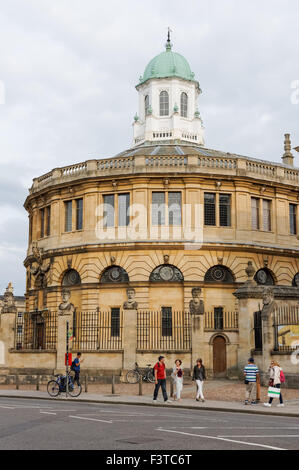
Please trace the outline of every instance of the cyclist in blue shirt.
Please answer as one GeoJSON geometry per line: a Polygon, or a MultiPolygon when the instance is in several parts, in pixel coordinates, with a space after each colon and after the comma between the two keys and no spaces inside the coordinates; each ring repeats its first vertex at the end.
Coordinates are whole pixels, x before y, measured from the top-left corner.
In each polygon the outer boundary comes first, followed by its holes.
{"type": "Polygon", "coordinates": [[[75,373],[74,382],[76,381],[79,386],[80,384],[80,378],[79,380],[80,372],[80,365],[84,360],[85,359],[81,359],[81,352],[79,352],[78,351],[77,356],[74,360],[72,364],[72,369],[75,373]]]}

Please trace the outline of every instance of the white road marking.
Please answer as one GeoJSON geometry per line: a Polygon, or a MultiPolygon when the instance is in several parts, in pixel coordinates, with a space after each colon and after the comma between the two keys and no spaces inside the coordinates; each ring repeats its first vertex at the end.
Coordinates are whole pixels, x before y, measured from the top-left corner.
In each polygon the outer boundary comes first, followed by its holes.
{"type": "Polygon", "coordinates": [[[57,413],[45,411],[40,411],[41,414],[45,414],[56,415],[57,413]]]}
{"type": "Polygon", "coordinates": [[[14,407],[2,405],[0,405],[0,408],[9,409],[14,409],[14,407]]]}
{"type": "MultiPolygon", "coordinates": [[[[287,437],[299,437],[299,435],[289,435],[285,434],[279,435],[264,435],[260,434],[262,435],[245,435],[241,437],[252,438],[271,438],[278,437],[276,438],[287,437]]],[[[224,436],[219,435],[218,437],[240,437],[240,435],[222,435],[224,436]]]]}
{"type": "MultiPolygon", "coordinates": [[[[234,443],[252,446],[256,446],[276,450],[287,450],[287,449],[271,446],[262,444],[252,443],[241,441],[234,440],[216,436],[202,435],[194,434],[178,431],[163,429],[158,427],[157,431],[167,432],[180,434],[193,437],[196,437],[208,439],[220,440],[234,443]]],[[[263,436],[258,436],[261,437],[263,436]]]]}
{"type": "Polygon", "coordinates": [[[94,421],[107,423],[109,424],[113,424],[113,422],[111,421],[107,421],[93,418],[83,417],[71,415],[68,416],[71,418],[86,420],[89,420],[94,421]]]}

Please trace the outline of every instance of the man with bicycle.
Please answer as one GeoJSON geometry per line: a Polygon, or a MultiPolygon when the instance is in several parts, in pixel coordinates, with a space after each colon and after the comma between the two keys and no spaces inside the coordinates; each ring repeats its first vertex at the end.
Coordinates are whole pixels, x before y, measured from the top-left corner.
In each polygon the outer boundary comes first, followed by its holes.
{"type": "Polygon", "coordinates": [[[170,402],[172,401],[168,400],[168,397],[166,389],[166,374],[165,357],[163,356],[159,356],[158,361],[154,367],[155,381],[155,387],[154,392],[153,401],[156,405],[157,401],[157,398],[160,386],[162,388],[162,392],[165,404],[166,403],[172,403],[170,402]]]}

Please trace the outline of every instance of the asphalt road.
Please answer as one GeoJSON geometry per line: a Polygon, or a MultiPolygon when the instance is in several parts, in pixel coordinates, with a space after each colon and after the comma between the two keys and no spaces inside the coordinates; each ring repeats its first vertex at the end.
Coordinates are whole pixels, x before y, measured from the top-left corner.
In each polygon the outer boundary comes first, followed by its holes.
{"type": "Polygon", "coordinates": [[[154,407],[144,406],[105,404],[94,404],[64,401],[10,398],[0,398],[0,450],[9,450],[125,450],[193,450],[197,449],[214,450],[274,450],[299,449],[299,418],[244,414],[240,413],[171,409],[172,405],[162,406],[158,404],[154,407]]]}

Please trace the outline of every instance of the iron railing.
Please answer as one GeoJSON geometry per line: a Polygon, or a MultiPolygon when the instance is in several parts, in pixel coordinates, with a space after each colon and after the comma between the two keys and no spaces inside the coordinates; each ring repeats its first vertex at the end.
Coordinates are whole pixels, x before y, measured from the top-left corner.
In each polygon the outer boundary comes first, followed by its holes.
{"type": "Polygon", "coordinates": [[[239,327],[238,322],[238,312],[231,312],[223,311],[215,309],[214,311],[209,312],[205,312],[204,317],[204,324],[205,330],[218,331],[228,330],[233,331],[237,331],[239,327]]]}
{"type": "Polygon", "coordinates": [[[287,352],[291,352],[297,349],[299,345],[299,306],[287,306],[285,307],[281,307],[277,309],[273,312],[274,343],[274,350],[277,351],[287,352]]]}
{"type": "Polygon", "coordinates": [[[191,339],[190,316],[189,312],[173,311],[169,308],[164,309],[166,310],[158,311],[138,311],[137,316],[137,349],[145,351],[191,351],[191,339]]]}
{"type": "Polygon", "coordinates": [[[122,312],[119,308],[115,309],[112,308],[111,311],[101,312],[103,311],[77,312],[74,316],[73,325],[71,329],[71,346],[73,350],[86,350],[90,351],[109,350],[122,350],[123,326],[123,316],[122,312]]]}
{"type": "Polygon", "coordinates": [[[15,333],[15,349],[20,350],[56,350],[57,336],[57,313],[51,312],[44,310],[46,311],[26,312],[16,314],[15,333]]]}

